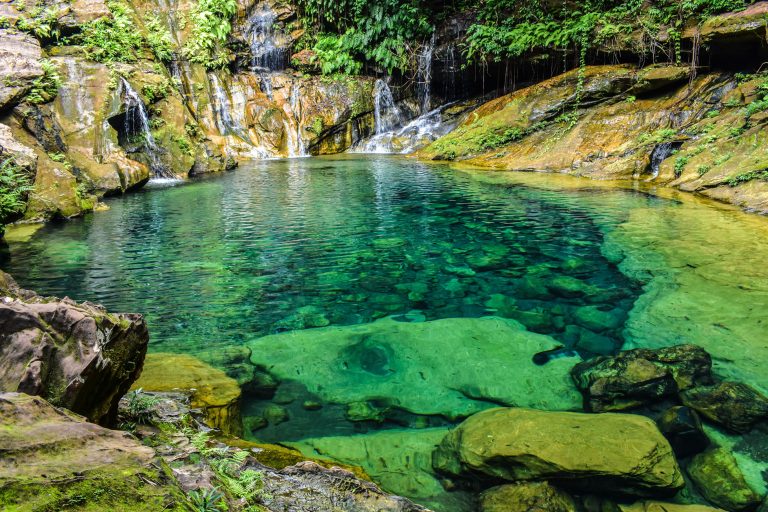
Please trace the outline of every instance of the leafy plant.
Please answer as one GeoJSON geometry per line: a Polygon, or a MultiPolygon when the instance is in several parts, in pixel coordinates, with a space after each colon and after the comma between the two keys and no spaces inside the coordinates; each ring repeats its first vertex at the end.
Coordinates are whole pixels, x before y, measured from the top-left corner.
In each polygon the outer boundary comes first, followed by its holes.
{"type": "Polygon", "coordinates": [[[143,45],[143,39],[133,20],[135,13],[125,2],[114,0],[107,3],[112,16],[97,19],[83,25],[80,41],[84,48],[87,57],[98,62],[136,62],[138,53],[143,45]]]}
{"type": "Polygon", "coordinates": [[[146,40],[147,44],[157,59],[164,62],[167,62],[173,59],[173,55],[174,47],[172,38],[170,33],[165,26],[160,20],[158,16],[154,14],[146,14],[144,19],[146,31],[146,40]]]}
{"type": "Polygon", "coordinates": [[[675,177],[680,177],[690,159],[690,157],[683,155],[676,157],[674,168],[675,177]]]}
{"type": "Polygon", "coordinates": [[[768,180],[768,170],[761,170],[757,171],[752,171],[740,174],[728,180],[727,184],[732,187],[736,187],[740,184],[759,179],[764,180],[768,180]]]}
{"type": "Polygon", "coordinates": [[[159,399],[152,395],[145,393],[142,388],[129,392],[126,396],[126,403],[125,420],[129,422],[140,424],[146,424],[151,421],[153,408],[159,403],[159,399]]]}
{"type": "Polygon", "coordinates": [[[25,208],[27,194],[32,191],[30,179],[16,163],[12,158],[0,156],[0,225],[4,224],[17,215],[23,212],[25,208]]]}
{"type": "Polygon", "coordinates": [[[191,13],[192,32],[191,36],[183,50],[184,56],[192,62],[199,63],[210,69],[222,68],[230,62],[230,55],[226,48],[226,43],[231,32],[232,28],[230,20],[237,10],[237,0],[199,0],[191,13]]]}
{"type": "Polygon", "coordinates": [[[62,83],[61,78],[54,63],[46,59],[41,61],[43,75],[35,80],[26,98],[27,101],[34,104],[40,104],[50,102],[55,98],[62,83]]]}
{"type": "Polygon", "coordinates": [[[224,497],[224,496],[215,486],[214,488],[202,490],[198,489],[187,494],[188,504],[188,508],[193,512],[220,512],[221,510],[220,506],[224,497]]]}

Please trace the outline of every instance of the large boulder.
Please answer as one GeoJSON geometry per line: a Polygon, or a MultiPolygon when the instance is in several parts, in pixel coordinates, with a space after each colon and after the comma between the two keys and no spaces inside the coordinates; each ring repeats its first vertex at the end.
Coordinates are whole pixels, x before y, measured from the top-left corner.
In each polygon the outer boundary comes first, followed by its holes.
{"type": "Polygon", "coordinates": [[[209,426],[220,429],[224,433],[236,436],[242,434],[242,424],[240,412],[241,391],[236,381],[221,370],[212,367],[190,355],[157,353],[146,355],[141,375],[133,385],[133,389],[142,389],[146,391],[157,392],[182,391],[190,394],[192,407],[201,410],[209,426]]]}
{"type": "Polygon", "coordinates": [[[715,508],[703,505],[686,505],[666,503],[654,501],[646,501],[630,504],[632,505],[619,505],[618,507],[620,512],[723,512],[722,509],[715,508]]]}
{"type": "Polygon", "coordinates": [[[753,510],[762,502],[762,497],[749,485],[736,460],[729,450],[722,448],[717,448],[695,456],[688,467],[688,473],[698,489],[710,502],[727,510],[733,512],[748,510],[753,510]]]}
{"type": "Polygon", "coordinates": [[[532,362],[536,354],[558,349],[562,345],[550,337],[529,332],[517,321],[493,317],[478,318],[456,318],[425,322],[401,322],[388,318],[364,325],[310,329],[262,337],[248,344],[252,352],[251,361],[281,381],[296,381],[308,391],[307,399],[350,406],[358,410],[360,404],[374,404],[384,416],[388,410],[402,410],[421,415],[440,415],[450,418],[461,418],[487,408],[489,403],[557,410],[575,410],[581,407],[581,398],[567,375],[577,357],[557,358],[542,366],[532,362]]]}
{"type": "Polygon", "coordinates": [[[467,419],[444,439],[432,458],[436,469],[454,475],[479,475],[511,481],[547,480],[583,491],[593,490],[643,496],[672,495],[685,484],[670,445],[651,420],[641,416],[618,414],[588,414],[564,412],[549,412],[512,408],[498,408],[482,412],[467,419]]]}
{"type": "Polygon", "coordinates": [[[732,432],[741,433],[747,432],[757,423],[768,419],[768,398],[746,384],[733,382],[723,382],[713,386],[695,388],[682,393],[682,399],[684,404],[696,410],[707,419],[724,426],[732,432]]]}
{"type": "Polygon", "coordinates": [[[124,432],[108,430],[66,410],[54,407],[41,398],[20,393],[2,393],[0,397],[0,472],[0,509],[20,511],[49,510],[81,510],[86,503],[90,510],[164,510],[173,502],[174,490],[165,484],[163,474],[150,466],[155,452],[124,432]]]}
{"type": "Polygon", "coordinates": [[[679,391],[688,389],[698,384],[711,383],[711,357],[702,348],[692,345],[680,345],[656,350],[639,349],[623,352],[615,356],[602,356],[577,364],[571,373],[577,386],[584,394],[586,409],[596,412],[617,411],[636,407],[677,395],[679,391]]]}
{"type": "Polygon", "coordinates": [[[479,512],[523,512],[536,511],[559,512],[575,512],[579,510],[574,500],[570,495],[546,482],[524,482],[515,484],[498,486],[481,493],[479,501],[480,503],[479,512]]]}
{"type": "Polygon", "coordinates": [[[140,373],[149,338],[146,323],[140,314],[111,314],[99,306],[88,303],[77,303],[69,299],[44,298],[18,287],[10,276],[0,272],[0,292],[3,296],[0,306],[0,391],[25,393],[44,397],[55,405],[65,407],[97,423],[106,425],[115,423],[119,401],[140,373]]]}
{"type": "Polygon", "coordinates": [[[0,83],[0,111],[12,106],[20,100],[31,88],[35,80],[43,76],[44,72],[40,60],[42,56],[42,51],[39,42],[32,36],[21,32],[0,28],[0,67],[3,71],[3,79],[0,83]]]}

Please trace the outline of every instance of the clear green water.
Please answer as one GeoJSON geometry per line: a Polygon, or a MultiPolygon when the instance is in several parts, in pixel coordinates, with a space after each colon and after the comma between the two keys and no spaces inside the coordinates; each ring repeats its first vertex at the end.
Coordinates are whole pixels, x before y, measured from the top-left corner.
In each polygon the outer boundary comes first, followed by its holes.
{"type": "MultiPolygon", "coordinates": [[[[444,492],[429,470],[431,450],[455,418],[444,412],[423,414],[403,397],[370,395],[367,421],[351,414],[350,403],[329,398],[345,395],[331,377],[349,370],[347,356],[359,359],[360,387],[386,380],[398,361],[390,349],[403,339],[386,339],[387,329],[361,335],[362,343],[340,348],[345,359],[331,369],[325,390],[300,376],[284,380],[273,397],[247,381],[255,377],[246,346],[258,351],[253,361],[274,361],[269,335],[316,328],[295,347],[296,354],[315,354],[323,366],[322,351],[344,337],[352,325],[367,325],[389,316],[404,326],[439,319],[498,317],[513,319],[562,346],[559,360],[528,354],[543,366],[530,365],[525,376],[510,371],[508,387],[515,388],[522,378],[547,393],[538,378],[559,364],[567,381],[567,358],[612,352],[621,347],[660,346],[685,342],[700,343],[714,355],[717,372],[766,388],[763,368],[768,359],[762,313],[768,305],[768,225],[740,213],[660,198],[635,191],[569,183],[548,188],[558,177],[507,179],[503,174],[477,175],[394,157],[354,156],[249,163],[232,173],[175,187],[157,187],[109,201],[110,211],[43,227],[29,242],[13,244],[0,256],[0,265],[24,286],[46,294],[99,302],[111,310],[144,312],[150,325],[152,351],[190,353],[226,370],[244,385],[247,434],[264,441],[294,441],[304,451],[362,465],[390,491],[411,497],[442,512],[467,509],[466,495],[444,492]],[[288,413],[286,421],[274,421],[275,406],[288,413]],[[266,415],[273,421],[265,428],[251,428],[266,415]],[[323,407],[304,407],[306,399],[323,407]]],[[[498,361],[499,338],[485,360],[482,335],[475,340],[482,358],[469,361],[465,353],[441,351],[441,337],[428,335],[434,368],[420,367],[420,360],[408,360],[408,376],[448,375],[451,367],[468,367],[469,377],[506,363],[498,361]]],[[[481,389],[461,390],[471,404],[488,407],[500,402],[481,389]]]]}
{"type": "Polygon", "coordinates": [[[299,328],[366,323],[385,316],[416,311],[426,319],[484,316],[493,313],[520,321],[533,331],[552,335],[571,347],[576,341],[568,330],[574,309],[588,303],[617,316],[617,328],[606,330],[592,348],[607,351],[622,344],[621,321],[631,307],[639,290],[600,253],[605,224],[620,221],[627,206],[654,204],[667,208],[670,202],[628,192],[549,192],[518,186],[485,185],[447,168],[388,157],[259,161],[227,175],[182,186],[153,189],[109,201],[110,211],[44,227],[31,242],[12,246],[2,266],[25,286],[43,293],[99,302],[111,310],[143,312],[148,318],[154,351],[186,352],[240,344],[254,337],[299,328]],[[594,197],[595,193],[613,197],[608,209],[580,203],[580,195],[594,197]],[[518,298],[514,305],[489,301],[496,293],[518,298]],[[569,278],[564,287],[548,286],[547,282],[560,275],[569,278]],[[567,286],[590,289],[587,295],[567,286]]]}

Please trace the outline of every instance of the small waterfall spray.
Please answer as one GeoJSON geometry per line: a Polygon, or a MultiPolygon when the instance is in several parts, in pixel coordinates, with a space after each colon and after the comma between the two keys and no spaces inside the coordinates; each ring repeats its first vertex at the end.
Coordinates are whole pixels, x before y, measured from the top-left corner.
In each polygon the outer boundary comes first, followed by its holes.
{"type": "Polygon", "coordinates": [[[284,121],[284,128],[286,133],[287,139],[288,157],[298,157],[309,156],[303,139],[301,136],[301,120],[302,116],[299,84],[295,81],[291,87],[288,104],[290,108],[290,115],[292,122],[284,121]]]}
{"type": "Polygon", "coordinates": [[[436,32],[433,32],[430,41],[424,47],[418,59],[417,82],[416,86],[420,109],[420,114],[426,114],[430,112],[431,100],[432,64],[436,38],[436,32]]]}
{"type": "Polygon", "coordinates": [[[659,176],[661,163],[674,153],[673,152],[680,147],[681,143],[679,142],[667,142],[656,145],[651,155],[651,163],[650,168],[653,180],[659,176]]]}
{"type": "Polygon", "coordinates": [[[375,128],[375,134],[382,134],[402,124],[402,115],[396,104],[391,90],[386,80],[379,79],[375,81],[374,92],[374,106],[375,128]]]}
{"type": "Polygon", "coordinates": [[[149,166],[153,176],[156,178],[173,179],[177,178],[161,161],[159,156],[160,150],[151,132],[149,122],[149,117],[145,106],[142,100],[138,94],[132,87],[128,81],[121,77],[121,91],[125,108],[124,132],[128,136],[139,134],[141,136],[143,149],[149,160],[149,166]]]}
{"type": "Polygon", "coordinates": [[[284,35],[275,29],[276,15],[267,2],[261,2],[248,20],[248,33],[250,37],[250,41],[252,60],[251,64],[253,69],[258,70],[278,71],[287,68],[291,51],[286,43],[284,35]]]}

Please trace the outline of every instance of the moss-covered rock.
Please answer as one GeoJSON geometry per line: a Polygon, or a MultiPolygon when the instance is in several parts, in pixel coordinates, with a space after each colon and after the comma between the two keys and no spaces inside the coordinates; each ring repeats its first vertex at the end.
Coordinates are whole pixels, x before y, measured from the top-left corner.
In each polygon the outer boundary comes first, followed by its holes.
{"type": "Polygon", "coordinates": [[[570,495],[546,482],[527,482],[509,485],[504,485],[492,488],[482,493],[480,497],[480,512],[525,512],[538,510],[552,512],[575,512],[579,510],[575,501],[570,495]]]}
{"type": "Polygon", "coordinates": [[[547,480],[583,491],[614,492],[640,496],[671,496],[685,485],[670,445],[651,420],[641,416],[618,414],[586,414],[498,408],[482,412],[467,419],[444,439],[433,457],[436,469],[455,475],[484,475],[488,477],[512,481],[547,480]]]}
{"type": "Polygon", "coordinates": [[[140,511],[183,510],[180,504],[181,492],[169,482],[168,475],[151,465],[155,452],[123,432],[112,431],[87,422],[81,417],[65,410],[55,408],[40,398],[18,393],[0,393],[0,509],[16,512],[63,511],[75,510],[93,512],[105,510],[140,511]]]}
{"type": "Polygon", "coordinates": [[[242,422],[240,414],[240,402],[241,392],[237,382],[222,371],[207,365],[198,359],[188,355],[155,353],[148,354],[144,362],[144,367],[138,380],[133,384],[132,388],[160,392],[179,390],[191,393],[191,406],[202,410],[208,424],[212,427],[220,429],[224,433],[237,436],[242,433],[242,422]]]}
{"type": "Polygon", "coordinates": [[[710,502],[731,512],[735,512],[754,509],[762,502],[762,498],[747,482],[733,455],[726,449],[720,448],[707,451],[694,457],[688,468],[688,473],[698,489],[710,502]]]}
{"type": "Polygon", "coordinates": [[[768,420],[768,398],[746,384],[731,382],[723,382],[716,385],[691,389],[682,394],[683,403],[696,410],[705,418],[718,424],[722,425],[732,432],[743,433],[749,431],[755,424],[768,420]]]}

